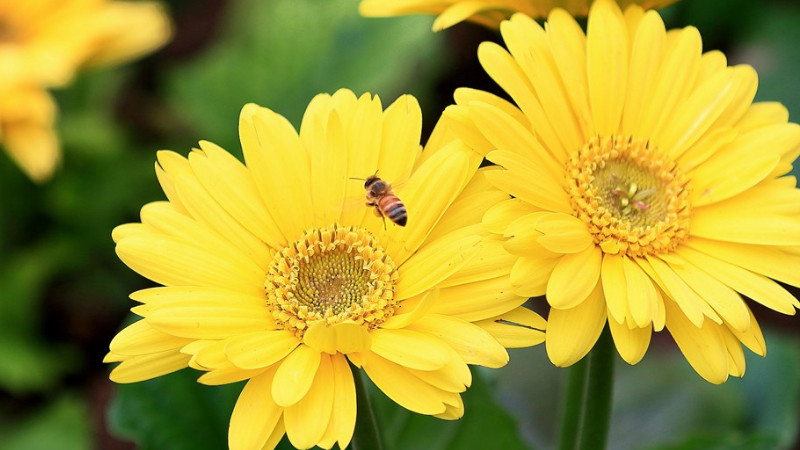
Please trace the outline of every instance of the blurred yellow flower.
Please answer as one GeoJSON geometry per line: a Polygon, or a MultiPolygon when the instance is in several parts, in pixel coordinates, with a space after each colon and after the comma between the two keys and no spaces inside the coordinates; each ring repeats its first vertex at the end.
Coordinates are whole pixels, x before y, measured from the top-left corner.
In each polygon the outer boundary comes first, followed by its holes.
{"type": "Polygon", "coordinates": [[[50,175],[60,159],[60,154],[58,140],[53,127],[56,111],[56,107],[51,97],[45,90],[34,88],[9,88],[4,89],[0,88],[0,144],[4,145],[8,154],[23,170],[33,181],[42,181],[50,175]]]}
{"type": "MultiPolygon", "coordinates": [[[[366,16],[391,16],[418,13],[439,14],[433,25],[434,32],[445,29],[466,20],[474,22],[485,26],[495,28],[504,20],[508,18],[515,12],[520,12],[534,18],[545,18],[554,8],[560,8],[577,17],[586,16],[593,0],[362,0],[360,7],[361,13],[366,16]]],[[[619,4],[623,7],[633,4],[638,4],[645,8],[662,8],[679,0],[618,0],[619,4]]]]}
{"type": "Polygon", "coordinates": [[[518,295],[545,296],[551,306],[545,343],[549,357],[558,367],[574,364],[591,349],[607,320],[620,356],[633,365],[646,353],[652,333],[666,327],[693,368],[707,380],[716,384],[745,373],[743,345],[761,356],[767,351],[760,329],[742,296],[790,316],[800,303],[774,280],[800,287],[800,192],[788,172],[800,149],[800,126],[788,122],[788,111],[778,103],[752,103],[758,85],[756,72],[747,65],[729,67],[721,51],[702,52],[701,36],[693,26],[667,32],[659,14],[633,5],[623,12],[610,0],[597,0],[590,11],[586,36],[572,17],[562,9],[552,11],[544,28],[522,13],[500,25],[507,50],[493,43],[482,43],[478,53],[484,69],[512,98],[517,106],[486,92],[463,89],[456,92],[456,103],[444,115],[457,135],[506,170],[486,173],[493,185],[515,197],[490,209],[483,220],[488,228],[509,238],[505,248],[519,257],[510,275],[518,295]]]}
{"type": "Polygon", "coordinates": [[[84,67],[115,64],[146,54],[163,45],[171,35],[171,25],[163,8],[159,3],[95,0],[0,0],[0,125],[4,132],[0,137],[0,142],[29,176],[36,181],[43,181],[50,177],[59,160],[59,145],[53,129],[54,106],[52,100],[41,89],[65,86],[72,80],[76,72],[84,67]]]}
{"type": "Polygon", "coordinates": [[[156,172],[169,201],[150,203],[141,209],[142,223],[122,225],[113,231],[117,254],[130,268],[163,286],[133,293],[130,298],[143,303],[132,310],[144,318],[121,331],[112,341],[106,361],[123,361],[111,373],[112,380],[124,383],[148,379],[186,367],[207,371],[198,381],[208,384],[223,384],[248,379],[230,419],[229,442],[231,449],[273,448],[285,433],[296,448],[347,446],[352,437],[356,415],[354,381],[348,362],[362,369],[388,397],[411,411],[447,419],[459,418],[464,411],[460,395],[472,381],[467,363],[497,368],[507,363],[506,347],[532,346],[543,341],[544,319],[521,306],[526,299],[511,292],[509,275],[514,258],[503,249],[501,240],[481,228],[482,213],[509,196],[490,186],[478,168],[482,157],[458,141],[420,150],[421,112],[415,98],[404,95],[384,111],[378,98],[342,90],[332,95],[319,95],[309,104],[298,134],[286,119],[267,109],[250,104],[242,110],[239,130],[246,166],[216,145],[204,141],[187,159],[168,151],[159,152],[156,172]],[[383,222],[365,202],[364,178],[376,173],[384,180],[396,183],[394,191],[408,209],[407,227],[383,222]]]}

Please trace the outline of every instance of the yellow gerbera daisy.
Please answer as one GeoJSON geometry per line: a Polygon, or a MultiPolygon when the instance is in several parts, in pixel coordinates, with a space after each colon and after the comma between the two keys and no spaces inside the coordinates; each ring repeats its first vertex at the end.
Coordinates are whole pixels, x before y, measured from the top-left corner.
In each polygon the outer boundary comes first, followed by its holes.
{"type": "Polygon", "coordinates": [[[117,382],[135,382],[187,367],[207,371],[198,381],[218,385],[248,379],[232,415],[228,440],[232,449],[272,448],[285,433],[296,448],[347,446],[352,436],[356,414],[354,383],[348,362],[362,368],[380,390],[408,410],[448,419],[460,418],[464,410],[460,394],[472,381],[467,363],[499,368],[509,359],[504,347],[530,346],[543,341],[544,319],[520,306],[526,299],[511,292],[509,275],[514,258],[503,250],[501,241],[484,231],[480,222],[485,209],[509,197],[490,186],[478,168],[481,157],[458,141],[420,151],[421,112],[415,98],[404,95],[384,111],[378,98],[342,90],[332,95],[319,95],[309,104],[298,134],[286,119],[267,109],[247,104],[240,115],[240,135],[246,166],[216,145],[204,141],[187,159],[168,151],[159,152],[156,172],[169,201],[147,204],[141,211],[142,223],[122,225],[113,231],[118,257],[142,275],[165,286],[132,293],[131,298],[142,303],[132,310],[144,318],[121,331],[111,343],[107,361],[123,361],[110,375],[117,382]],[[402,227],[376,216],[373,206],[365,206],[364,179],[377,173],[382,179],[397,183],[394,192],[407,208],[407,225],[402,227]]]}
{"type": "Polygon", "coordinates": [[[742,295],[784,314],[793,315],[800,302],[773,280],[800,286],[800,192],[788,172],[800,149],[800,126],[788,122],[788,111],[778,103],[752,103],[757,88],[757,73],[747,65],[729,67],[720,51],[702,52],[700,35],[693,26],[667,32],[659,13],[631,5],[623,13],[615,2],[599,0],[591,7],[586,35],[566,10],[553,10],[544,28],[525,15],[517,14],[500,26],[508,51],[496,44],[482,43],[478,55],[485,70],[515,101],[517,106],[485,92],[461,89],[446,115],[457,135],[506,170],[486,173],[492,184],[515,197],[490,209],[483,220],[487,227],[510,238],[505,247],[519,257],[510,276],[518,294],[532,296],[546,295],[551,308],[545,345],[550,359],[558,366],[572,365],[590,351],[607,320],[620,355],[631,365],[641,360],[649,344],[652,332],[666,327],[693,368],[709,382],[722,383],[730,375],[743,376],[745,365],[742,344],[759,355],[766,354],[762,334],[742,295]]]}
{"type": "Polygon", "coordinates": [[[137,2],[94,0],[0,0],[0,83],[17,84],[31,84],[46,87],[63,86],[70,82],[77,70],[86,65],[113,64],[148,53],[164,44],[171,34],[170,23],[161,5],[151,2],[137,2]]]}
{"type": "Polygon", "coordinates": [[[30,178],[36,181],[42,181],[50,175],[60,160],[58,140],[53,127],[56,111],[55,103],[46,91],[31,87],[0,88],[0,145],[4,146],[10,156],[30,178]]]}
{"type": "MultiPolygon", "coordinates": [[[[575,16],[586,16],[593,0],[363,0],[360,6],[361,13],[366,16],[391,16],[418,13],[426,13],[439,14],[433,25],[434,31],[439,31],[464,21],[471,21],[489,27],[495,28],[512,14],[516,12],[520,12],[534,18],[545,18],[554,8],[561,8],[575,16]]],[[[617,0],[620,5],[624,7],[631,4],[638,4],[645,8],[662,8],[678,0],[617,0]]]]}

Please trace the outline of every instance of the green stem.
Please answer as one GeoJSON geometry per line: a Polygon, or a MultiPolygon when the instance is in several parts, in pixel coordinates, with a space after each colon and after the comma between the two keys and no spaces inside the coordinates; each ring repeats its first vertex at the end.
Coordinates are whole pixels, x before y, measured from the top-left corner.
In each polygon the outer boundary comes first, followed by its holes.
{"type": "Polygon", "coordinates": [[[589,355],[571,367],[569,375],[560,435],[559,450],[605,450],[610,422],[613,387],[614,355],[614,344],[608,327],[606,327],[589,355]]]}
{"type": "Polygon", "coordinates": [[[376,419],[366,387],[360,370],[351,364],[350,366],[353,376],[355,385],[357,404],[357,415],[354,433],[351,445],[352,449],[357,450],[382,450],[383,446],[381,441],[376,419]]]}

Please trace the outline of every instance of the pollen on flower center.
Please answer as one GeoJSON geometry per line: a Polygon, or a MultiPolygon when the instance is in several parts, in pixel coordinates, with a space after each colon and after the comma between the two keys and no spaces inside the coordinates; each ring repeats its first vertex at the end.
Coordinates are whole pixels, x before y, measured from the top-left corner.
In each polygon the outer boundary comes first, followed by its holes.
{"type": "Polygon", "coordinates": [[[567,161],[567,190],[570,196],[571,205],[576,215],[586,223],[595,242],[606,253],[640,256],[670,252],[688,236],[690,210],[688,185],[674,162],[667,158],[656,148],[643,140],[630,137],[613,136],[593,138],[567,161]]]}
{"type": "Polygon", "coordinates": [[[333,225],[326,228],[307,231],[303,237],[276,254],[267,272],[265,287],[268,304],[277,323],[294,332],[301,338],[310,321],[324,320],[330,324],[346,321],[351,321],[373,328],[393,315],[395,307],[394,290],[398,275],[395,263],[368,231],[353,227],[340,227],[333,225]]]}

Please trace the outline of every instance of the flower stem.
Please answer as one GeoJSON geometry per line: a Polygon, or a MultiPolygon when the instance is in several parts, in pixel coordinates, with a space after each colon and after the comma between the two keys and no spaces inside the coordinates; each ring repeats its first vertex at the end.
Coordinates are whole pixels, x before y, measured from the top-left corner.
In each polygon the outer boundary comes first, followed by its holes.
{"type": "Polygon", "coordinates": [[[357,450],[382,450],[383,448],[378,429],[377,423],[366,386],[363,380],[361,370],[351,364],[350,365],[355,385],[357,404],[357,415],[354,433],[351,445],[352,449],[357,450]]]}
{"type": "Polygon", "coordinates": [[[609,328],[606,327],[589,355],[570,368],[560,434],[559,450],[605,450],[610,422],[613,387],[614,357],[614,347],[609,328]]]}

